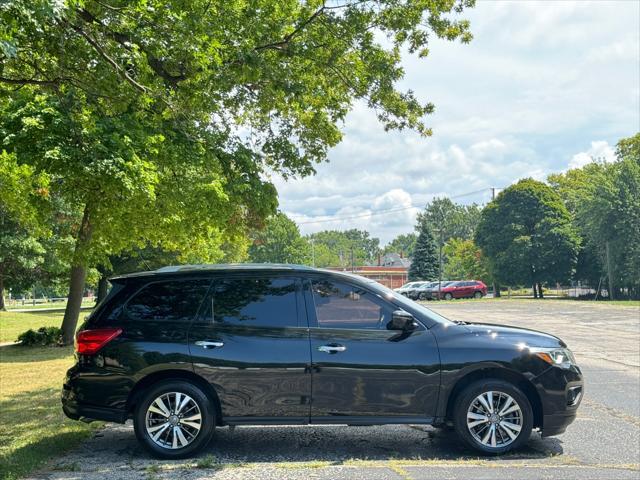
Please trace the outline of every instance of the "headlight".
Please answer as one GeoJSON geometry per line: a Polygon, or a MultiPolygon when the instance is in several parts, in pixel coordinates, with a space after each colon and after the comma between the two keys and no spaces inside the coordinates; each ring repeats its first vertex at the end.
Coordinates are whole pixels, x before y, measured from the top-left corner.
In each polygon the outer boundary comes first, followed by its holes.
{"type": "Polygon", "coordinates": [[[573,365],[577,365],[575,359],[571,351],[566,348],[542,348],[530,347],[529,350],[535,355],[551,365],[558,366],[562,368],[569,368],[573,365]]]}

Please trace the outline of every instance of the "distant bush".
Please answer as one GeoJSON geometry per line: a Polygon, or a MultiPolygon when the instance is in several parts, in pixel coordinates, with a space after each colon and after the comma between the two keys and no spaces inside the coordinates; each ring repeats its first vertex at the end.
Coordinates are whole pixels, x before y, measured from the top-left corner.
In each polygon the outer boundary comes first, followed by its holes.
{"type": "Polygon", "coordinates": [[[31,329],[19,335],[17,340],[19,341],[22,346],[43,346],[56,345],[61,342],[62,334],[62,330],[57,327],[41,327],[36,331],[31,329]]]}

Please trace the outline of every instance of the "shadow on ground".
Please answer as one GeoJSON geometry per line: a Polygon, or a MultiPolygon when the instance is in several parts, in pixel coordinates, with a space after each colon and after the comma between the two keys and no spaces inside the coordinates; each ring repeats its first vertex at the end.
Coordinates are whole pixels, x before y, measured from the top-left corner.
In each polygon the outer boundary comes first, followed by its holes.
{"type": "MultiPolygon", "coordinates": [[[[226,464],[251,466],[252,464],[293,462],[298,463],[319,462],[336,465],[360,461],[458,461],[473,460],[494,461],[542,459],[563,454],[562,442],[555,438],[542,438],[534,432],[529,443],[523,449],[503,456],[478,457],[477,453],[462,446],[453,432],[422,426],[392,426],[351,427],[341,426],[285,427],[239,427],[232,430],[228,427],[218,428],[214,439],[191,463],[213,458],[221,468],[226,464]]],[[[87,456],[100,458],[102,462],[109,462],[109,456],[113,455],[113,461],[125,458],[134,463],[151,461],[152,457],[137,443],[132,430],[129,426],[114,426],[104,430],[85,447],[83,463],[87,460],[87,456]]]]}

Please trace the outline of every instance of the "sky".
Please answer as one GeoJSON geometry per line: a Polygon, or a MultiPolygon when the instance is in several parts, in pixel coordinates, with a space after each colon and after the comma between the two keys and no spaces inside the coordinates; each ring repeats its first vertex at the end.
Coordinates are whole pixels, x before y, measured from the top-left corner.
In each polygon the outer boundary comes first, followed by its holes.
{"type": "Polygon", "coordinates": [[[404,59],[405,77],[398,87],[413,90],[422,101],[435,103],[436,111],[426,119],[434,134],[425,138],[411,131],[385,132],[373,113],[358,103],[343,124],[344,140],[329,152],[328,162],[317,166],[316,175],[302,179],[273,179],[280,195],[280,209],[297,222],[303,235],[326,229],[365,228],[384,245],[400,234],[413,231],[416,215],[432,198],[446,196],[460,203],[485,203],[491,199],[491,187],[503,188],[524,177],[544,180],[548,174],[584,165],[594,158],[613,160],[616,141],[640,132],[640,0],[562,1],[478,0],[476,7],[461,16],[470,19],[474,40],[467,45],[435,39],[430,42],[430,55],[423,59],[406,55],[404,59]]]}

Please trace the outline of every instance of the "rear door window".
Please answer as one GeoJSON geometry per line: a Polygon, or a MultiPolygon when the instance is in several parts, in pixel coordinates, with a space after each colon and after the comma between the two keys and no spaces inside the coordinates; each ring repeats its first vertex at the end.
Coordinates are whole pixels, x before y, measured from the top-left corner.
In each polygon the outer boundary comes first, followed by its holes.
{"type": "Polygon", "coordinates": [[[212,317],[214,324],[229,325],[238,325],[256,327],[274,327],[281,328],[298,326],[298,316],[297,297],[298,283],[295,278],[285,277],[241,278],[229,279],[218,282],[214,290],[214,294],[211,299],[211,304],[207,306],[208,312],[213,312],[212,317]]]}
{"type": "Polygon", "coordinates": [[[193,280],[181,280],[158,282],[154,282],[145,286],[128,301],[125,308],[127,319],[134,321],[147,321],[181,323],[189,322],[195,316],[211,282],[207,279],[195,279],[193,280]]]}

